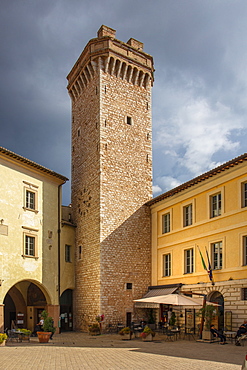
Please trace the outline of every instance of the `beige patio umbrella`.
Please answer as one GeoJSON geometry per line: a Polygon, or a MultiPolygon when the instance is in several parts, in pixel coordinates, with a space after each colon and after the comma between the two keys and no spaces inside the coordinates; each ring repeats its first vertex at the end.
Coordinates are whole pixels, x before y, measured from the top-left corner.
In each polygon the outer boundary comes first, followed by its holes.
{"type": "Polygon", "coordinates": [[[162,295],[153,297],[143,298],[135,300],[134,301],[134,302],[153,303],[166,304],[170,305],[189,306],[202,306],[202,299],[199,303],[198,299],[194,299],[181,294],[168,294],[166,295],[162,295]]]}

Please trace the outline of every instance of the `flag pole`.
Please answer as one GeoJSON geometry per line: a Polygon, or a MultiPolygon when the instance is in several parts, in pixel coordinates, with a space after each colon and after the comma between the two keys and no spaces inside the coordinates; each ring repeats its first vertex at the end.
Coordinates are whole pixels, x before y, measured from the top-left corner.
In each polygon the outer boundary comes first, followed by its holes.
{"type": "Polygon", "coordinates": [[[213,286],[215,285],[212,272],[212,267],[211,265],[209,256],[206,246],[205,247],[206,253],[208,261],[208,272],[209,278],[213,286]]]}

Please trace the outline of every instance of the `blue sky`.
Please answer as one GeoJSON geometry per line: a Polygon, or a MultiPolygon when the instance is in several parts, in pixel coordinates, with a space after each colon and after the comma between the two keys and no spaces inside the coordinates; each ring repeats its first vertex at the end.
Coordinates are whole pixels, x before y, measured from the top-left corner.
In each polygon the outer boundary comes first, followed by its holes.
{"type": "MultiPolygon", "coordinates": [[[[117,38],[125,42],[132,37],[144,43],[144,51],[153,56],[155,65],[155,80],[153,90],[153,180],[154,197],[220,164],[246,152],[247,130],[247,1],[211,0],[114,0],[93,0],[89,2],[84,0],[24,0],[3,0],[1,4],[0,23],[1,52],[0,57],[0,145],[70,178],[70,137],[71,105],[66,86],[66,77],[89,39],[96,37],[97,31],[103,24],[115,29],[117,38]]],[[[70,204],[70,182],[64,188],[63,204],[70,204]]]]}

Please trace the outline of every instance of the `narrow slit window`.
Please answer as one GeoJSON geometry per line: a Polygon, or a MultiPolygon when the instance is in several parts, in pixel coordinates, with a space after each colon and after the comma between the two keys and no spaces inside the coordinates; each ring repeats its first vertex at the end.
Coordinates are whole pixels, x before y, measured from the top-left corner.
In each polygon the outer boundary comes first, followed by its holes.
{"type": "Polygon", "coordinates": [[[129,116],[127,116],[127,123],[128,125],[132,125],[132,118],[129,116]]]}

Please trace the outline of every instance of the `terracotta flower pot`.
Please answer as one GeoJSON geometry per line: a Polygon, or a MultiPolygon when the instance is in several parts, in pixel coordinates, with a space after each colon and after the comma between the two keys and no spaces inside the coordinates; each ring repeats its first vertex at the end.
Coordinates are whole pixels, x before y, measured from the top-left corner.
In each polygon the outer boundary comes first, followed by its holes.
{"type": "Polygon", "coordinates": [[[38,338],[40,343],[48,343],[49,340],[52,333],[50,332],[37,332],[38,338]]]}
{"type": "Polygon", "coordinates": [[[0,344],[0,346],[5,346],[6,340],[3,340],[0,344]]]}
{"type": "Polygon", "coordinates": [[[122,340],[131,340],[132,334],[133,333],[124,333],[122,336],[122,340]]]}
{"type": "Polygon", "coordinates": [[[149,334],[146,335],[148,336],[142,337],[143,342],[144,341],[148,341],[147,342],[153,341],[153,337],[151,333],[149,334]]]}

